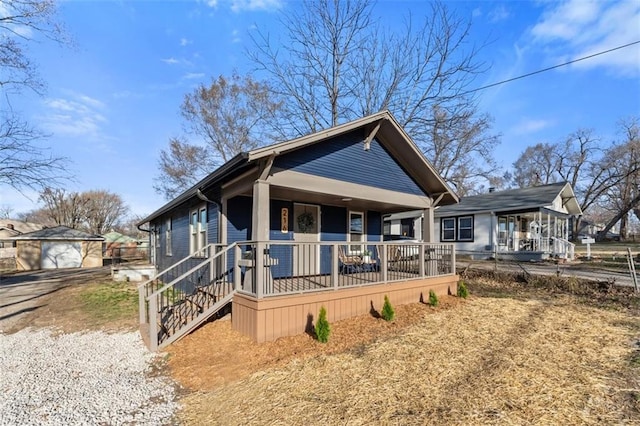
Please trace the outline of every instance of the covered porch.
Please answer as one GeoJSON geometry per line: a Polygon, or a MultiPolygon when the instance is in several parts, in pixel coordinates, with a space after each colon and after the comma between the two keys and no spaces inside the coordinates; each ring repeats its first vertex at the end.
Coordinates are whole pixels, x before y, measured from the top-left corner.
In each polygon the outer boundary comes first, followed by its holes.
{"type": "Polygon", "coordinates": [[[246,241],[228,245],[209,245],[190,260],[199,260],[196,266],[187,259],[158,274],[154,279],[140,286],[140,321],[143,334],[148,336],[150,347],[154,350],[178,339],[185,333],[184,325],[206,320],[208,314],[231,302],[233,328],[260,342],[305,332],[318,313],[321,304],[326,306],[330,322],[382,309],[383,296],[388,296],[393,304],[415,303],[426,300],[431,289],[439,295],[456,294],[458,278],[455,271],[455,251],[452,244],[416,243],[412,244],[377,243],[364,245],[361,255],[349,254],[349,245],[341,243],[304,243],[269,241],[246,241]]]}
{"type": "Polygon", "coordinates": [[[515,260],[542,260],[550,258],[573,260],[575,255],[575,245],[569,241],[570,215],[545,208],[541,208],[531,211],[503,212],[496,212],[496,227],[495,239],[496,255],[502,259],[515,260]]]}

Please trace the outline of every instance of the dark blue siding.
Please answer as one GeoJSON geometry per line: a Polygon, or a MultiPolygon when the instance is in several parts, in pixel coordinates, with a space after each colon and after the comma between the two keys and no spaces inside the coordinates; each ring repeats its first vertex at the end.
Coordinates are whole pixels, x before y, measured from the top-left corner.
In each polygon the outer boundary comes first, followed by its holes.
{"type": "MultiPolygon", "coordinates": [[[[160,270],[164,269],[190,255],[190,212],[194,209],[199,208],[203,205],[201,203],[188,206],[182,206],[175,209],[169,213],[152,222],[152,226],[159,230],[158,236],[160,241],[160,246],[156,254],[157,260],[157,265],[160,270]],[[172,219],[172,256],[166,256],[166,229],[168,217],[172,219]]],[[[207,205],[207,238],[209,243],[218,242],[218,209],[217,205],[211,203],[207,205]]],[[[194,266],[197,264],[198,260],[194,260],[194,266]]]]}
{"type": "Polygon", "coordinates": [[[238,196],[228,200],[227,205],[227,244],[230,244],[234,242],[251,240],[252,231],[251,227],[252,217],[252,197],[238,196]]]}
{"type": "Polygon", "coordinates": [[[369,152],[363,149],[364,135],[359,132],[352,132],[275,158],[274,165],[277,167],[329,178],[395,191],[417,195],[424,195],[423,191],[377,140],[373,139],[369,152]]]}
{"type": "Polygon", "coordinates": [[[208,243],[219,243],[219,210],[218,205],[209,202],[207,216],[208,224],[207,235],[208,243]]]}
{"type": "MultiPolygon", "coordinates": [[[[377,242],[382,241],[382,216],[380,212],[374,211],[367,211],[367,241],[372,242],[377,242]]],[[[373,257],[377,259],[379,255],[377,252],[375,245],[368,245],[367,250],[371,251],[373,257]]]]}
{"type": "MultiPolygon", "coordinates": [[[[331,206],[322,206],[321,209],[321,241],[345,241],[347,229],[347,208],[331,206]]],[[[322,246],[320,256],[321,274],[331,274],[331,250],[329,246],[322,246]]]]}
{"type": "MultiPolygon", "coordinates": [[[[246,241],[251,240],[252,232],[252,197],[238,196],[227,200],[227,245],[240,241],[246,241]]],[[[233,256],[228,256],[228,267],[233,268],[233,256]]],[[[242,252],[249,250],[251,247],[241,247],[242,252]]]]}

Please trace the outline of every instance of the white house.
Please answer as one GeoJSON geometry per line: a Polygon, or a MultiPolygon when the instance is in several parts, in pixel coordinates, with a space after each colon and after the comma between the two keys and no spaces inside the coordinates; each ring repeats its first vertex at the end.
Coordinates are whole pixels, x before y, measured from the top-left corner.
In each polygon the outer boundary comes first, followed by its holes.
{"type": "Polygon", "coordinates": [[[467,254],[474,258],[486,258],[497,256],[502,259],[539,260],[551,257],[574,259],[574,244],[570,242],[570,219],[580,216],[582,212],[571,185],[567,181],[534,187],[491,192],[475,196],[463,197],[458,204],[442,207],[435,210],[435,230],[440,242],[455,242],[457,251],[462,255],[467,254]]]}

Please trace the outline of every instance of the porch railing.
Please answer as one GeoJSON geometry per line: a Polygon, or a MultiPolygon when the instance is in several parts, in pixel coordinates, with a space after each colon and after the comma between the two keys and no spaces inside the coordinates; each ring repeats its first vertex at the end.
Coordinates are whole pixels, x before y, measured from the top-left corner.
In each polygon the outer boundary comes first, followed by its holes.
{"type": "Polygon", "coordinates": [[[575,257],[575,244],[570,242],[570,241],[559,238],[554,238],[553,243],[553,254],[567,259],[572,261],[575,257]]]}
{"type": "Polygon", "coordinates": [[[235,257],[238,261],[238,291],[260,298],[272,296],[327,290],[446,275],[455,274],[455,251],[453,244],[414,243],[410,244],[367,242],[328,242],[306,243],[286,241],[272,241],[264,242],[246,241],[237,244],[235,257]]]}
{"type": "Polygon", "coordinates": [[[139,295],[140,325],[149,336],[149,346],[153,350],[168,344],[185,334],[187,330],[197,325],[197,321],[207,318],[216,307],[220,306],[234,290],[233,259],[229,260],[227,254],[234,249],[235,245],[227,246],[211,244],[159,273],[151,279],[138,287],[139,295]]]}

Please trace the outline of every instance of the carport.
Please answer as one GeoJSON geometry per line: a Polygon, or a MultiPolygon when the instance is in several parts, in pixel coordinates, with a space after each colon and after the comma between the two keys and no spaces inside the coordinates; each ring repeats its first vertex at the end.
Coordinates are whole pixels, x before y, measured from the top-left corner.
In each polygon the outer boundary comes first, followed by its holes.
{"type": "Polygon", "coordinates": [[[68,268],[81,268],[102,266],[102,245],[103,237],[63,226],[52,227],[20,235],[13,238],[16,242],[16,262],[18,270],[57,269],[68,268]]]}

